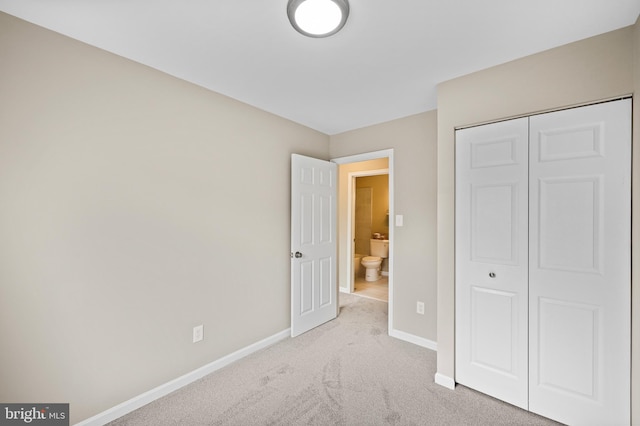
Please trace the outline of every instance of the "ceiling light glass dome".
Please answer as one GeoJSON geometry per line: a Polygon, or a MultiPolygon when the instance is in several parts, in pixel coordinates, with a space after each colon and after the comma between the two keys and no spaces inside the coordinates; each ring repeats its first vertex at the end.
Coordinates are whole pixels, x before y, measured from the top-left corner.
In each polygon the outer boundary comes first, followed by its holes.
{"type": "Polygon", "coordinates": [[[349,6],[347,0],[289,0],[287,7],[287,11],[288,17],[292,25],[297,31],[306,36],[319,38],[322,37],[327,37],[336,33],[345,25],[349,12],[349,6]]]}

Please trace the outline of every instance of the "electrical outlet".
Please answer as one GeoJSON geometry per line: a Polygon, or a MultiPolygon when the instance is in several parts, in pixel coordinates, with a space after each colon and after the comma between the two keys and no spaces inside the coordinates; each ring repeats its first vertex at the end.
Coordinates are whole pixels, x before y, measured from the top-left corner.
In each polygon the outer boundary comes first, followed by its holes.
{"type": "Polygon", "coordinates": [[[195,343],[203,340],[204,336],[203,331],[203,325],[199,325],[193,328],[193,343],[195,343]]]}
{"type": "Polygon", "coordinates": [[[419,314],[424,315],[424,302],[418,301],[417,300],[417,305],[416,312],[419,314]]]}

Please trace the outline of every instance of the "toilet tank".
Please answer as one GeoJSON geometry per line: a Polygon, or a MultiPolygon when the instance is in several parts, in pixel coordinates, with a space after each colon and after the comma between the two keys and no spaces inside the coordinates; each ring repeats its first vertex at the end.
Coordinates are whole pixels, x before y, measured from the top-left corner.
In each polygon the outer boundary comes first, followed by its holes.
{"type": "Polygon", "coordinates": [[[384,258],[388,258],[389,246],[389,240],[371,239],[370,242],[370,246],[371,256],[374,256],[384,258]]]}

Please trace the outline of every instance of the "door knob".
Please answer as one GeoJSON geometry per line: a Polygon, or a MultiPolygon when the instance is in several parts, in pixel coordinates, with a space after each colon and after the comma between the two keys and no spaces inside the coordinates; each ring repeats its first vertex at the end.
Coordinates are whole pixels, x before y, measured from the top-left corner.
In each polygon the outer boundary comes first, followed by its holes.
{"type": "Polygon", "coordinates": [[[490,278],[495,278],[496,274],[494,272],[490,272],[489,275],[490,278]]]}
{"type": "Polygon", "coordinates": [[[301,252],[297,251],[298,252],[294,252],[296,253],[292,255],[292,257],[299,258],[301,258],[303,256],[301,252]]]}

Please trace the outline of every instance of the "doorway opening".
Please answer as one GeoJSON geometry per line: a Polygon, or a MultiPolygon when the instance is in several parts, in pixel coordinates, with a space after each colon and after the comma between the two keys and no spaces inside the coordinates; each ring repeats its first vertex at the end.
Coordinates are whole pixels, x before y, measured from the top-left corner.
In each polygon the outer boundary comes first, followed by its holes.
{"type": "MultiPolygon", "coordinates": [[[[336,158],[330,160],[338,165],[339,184],[338,191],[338,265],[339,275],[338,280],[340,293],[357,293],[354,283],[355,274],[357,265],[354,255],[359,254],[369,254],[368,250],[364,253],[356,253],[355,230],[355,204],[357,184],[356,179],[373,176],[386,175],[387,179],[386,207],[383,214],[388,230],[386,237],[388,241],[388,257],[382,266],[382,279],[387,281],[387,291],[389,319],[389,330],[393,330],[393,297],[394,231],[393,227],[394,209],[394,194],[393,149],[379,151],[336,158]]],[[[371,238],[378,232],[382,238],[384,232],[376,229],[371,228],[371,238]]],[[[385,228],[381,224],[378,228],[385,228]]]]}
{"type": "MultiPolygon", "coordinates": [[[[352,269],[349,291],[358,295],[388,302],[388,293],[389,257],[384,249],[388,248],[389,234],[389,203],[388,168],[382,169],[363,170],[349,173],[349,185],[347,197],[349,204],[348,227],[351,231],[352,249],[352,269]],[[364,258],[378,255],[379,263],[375,261],[370,265],[368,261],[363,263],[364,258]],[[382,253],[376,252],[375,246],[382,248],[382,253]],[[374,266],[367,270],[367,265],[374,266]]],[[[360,162],[351,164],[367,168],[370,162],[360,162]]]]}

